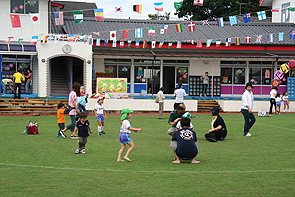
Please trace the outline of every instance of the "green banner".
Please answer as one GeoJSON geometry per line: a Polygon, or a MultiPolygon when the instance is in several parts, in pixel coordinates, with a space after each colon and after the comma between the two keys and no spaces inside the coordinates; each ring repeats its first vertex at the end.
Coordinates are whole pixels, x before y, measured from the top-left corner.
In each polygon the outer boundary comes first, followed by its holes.
{"type": "Polygon", "coordinates": [[[180,1],[182,2],[174,2],[174,6],[176,10],[180,9],[182,7],[182,3],[184,2],[180,1]]]}

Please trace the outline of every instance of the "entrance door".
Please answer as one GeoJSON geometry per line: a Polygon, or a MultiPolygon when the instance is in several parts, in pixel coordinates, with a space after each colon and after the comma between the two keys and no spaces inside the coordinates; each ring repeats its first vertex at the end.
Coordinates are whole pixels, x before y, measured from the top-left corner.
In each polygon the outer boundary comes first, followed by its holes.
{"type": "Polygon", "coordinates": [[[157,94],[158,90],[159,92],[160,84],[160,68],[159,66],[155,66],[154,65],[153,70],[152,72],[152,67],[150,66],[146,68],[147,76],[147,93],[150,94],[157,94]],[[153,83],[153,87],[152,89],[152,85],[153,83]]]}
{"type": "Polygon", "coordinates": [[[175,89],[175,67],[173,66],[164,66],[163,69],[163,84],[165,89],[165,93],[168,94],[173,94],[175,89]]]}

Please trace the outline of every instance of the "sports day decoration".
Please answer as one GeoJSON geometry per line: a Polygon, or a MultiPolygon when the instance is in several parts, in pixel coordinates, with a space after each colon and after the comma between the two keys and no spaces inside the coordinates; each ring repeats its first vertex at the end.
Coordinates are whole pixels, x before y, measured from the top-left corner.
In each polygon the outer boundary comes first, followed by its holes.
{"type": "Polygon", "coordinates": [[[293,70],[295,69],[295,60],[290,60],[288,64],[289,64],[289,68],[293,70]]]}
{"type": "MultiPolygon", "coordinates": [[[[128,96],[127,89],[127,78],[97,78],[96,91],[96,93],[107,93],[111,96],[128,96]]],[[[124,67],[122,71],[124,72],[128,72],[129,67],[124,67]]]]}
{"type": "Polygon", "coordinates": [[[288,73],[290,69],[288,64],[286,62],[284,65],[283,63],[280,67],[280,71],[283,71],[281,72],[285,74],[288,73]]]}
{"type": "Polygon", "coordinates": [[[275,76],[275,80],[276,78],[279,82],[282,78],[283,80],[284,74],[281,70],[277,70],[274,75],[275,76]]]}

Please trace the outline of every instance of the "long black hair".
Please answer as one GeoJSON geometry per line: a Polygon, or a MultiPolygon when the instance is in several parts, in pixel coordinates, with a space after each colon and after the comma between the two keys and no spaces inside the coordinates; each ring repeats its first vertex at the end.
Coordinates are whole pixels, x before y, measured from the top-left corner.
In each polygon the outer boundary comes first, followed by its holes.
{"type": "Polygon", "coordinates": [[[80,96],[80,90],[81,86],[78,82],[74,82],[74,84],[72,86],[72,90],[75,91],[77,96],[80,96]]]}

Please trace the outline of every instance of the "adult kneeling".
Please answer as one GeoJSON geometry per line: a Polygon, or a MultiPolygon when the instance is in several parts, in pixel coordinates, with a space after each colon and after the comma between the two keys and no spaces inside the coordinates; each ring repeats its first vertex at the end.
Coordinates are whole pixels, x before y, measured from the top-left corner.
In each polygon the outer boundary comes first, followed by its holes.
{"type": "Polygon", "coordinates": [[[213,129],[209,130],[209,133],[205,134],[206,141],[207,140],[211,142],[217,142],[217,140],[223,141],[226,137],[227,135],[227,131],[225,123],[223,119],[219,114],[219,107],[212,107],[214,108],[210,110],[212,114],[213,118],[211,124],[213,129]]]}

